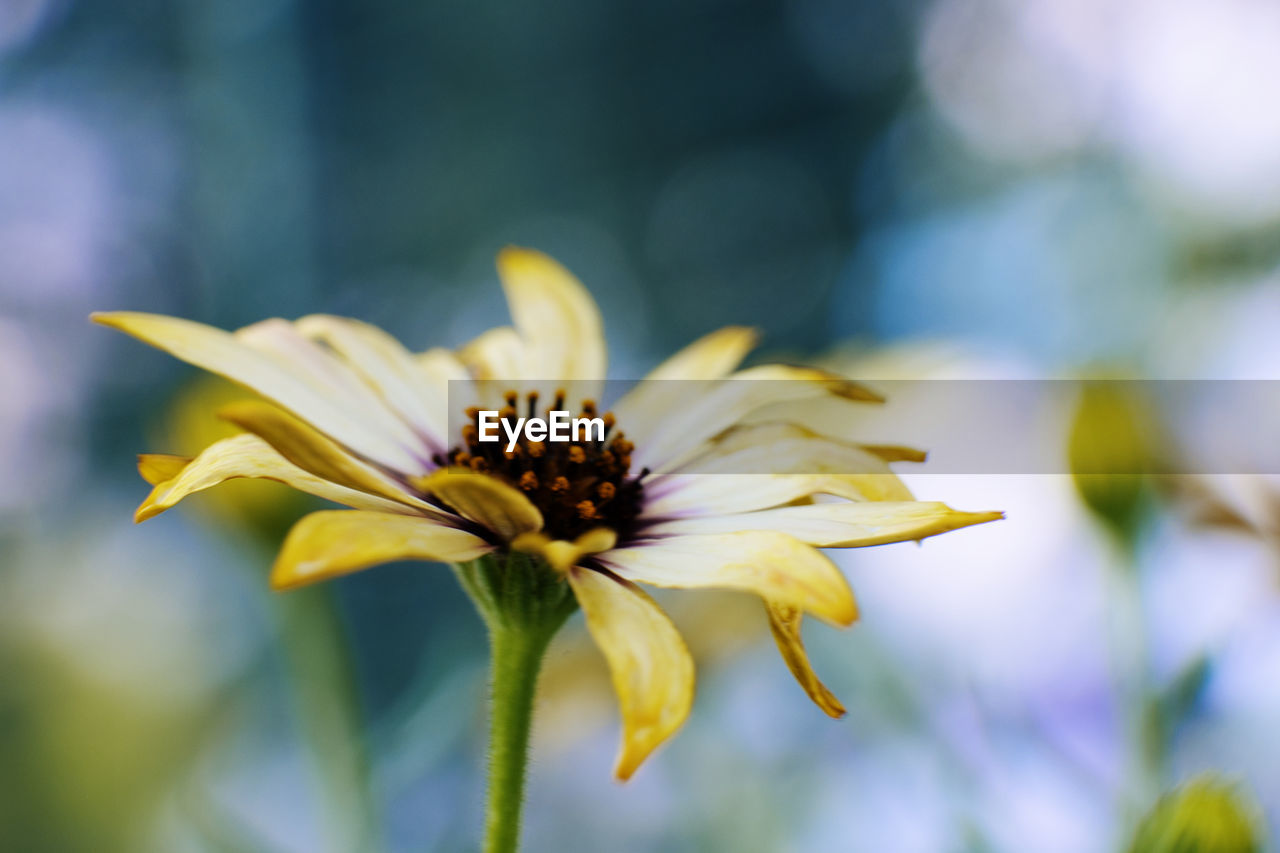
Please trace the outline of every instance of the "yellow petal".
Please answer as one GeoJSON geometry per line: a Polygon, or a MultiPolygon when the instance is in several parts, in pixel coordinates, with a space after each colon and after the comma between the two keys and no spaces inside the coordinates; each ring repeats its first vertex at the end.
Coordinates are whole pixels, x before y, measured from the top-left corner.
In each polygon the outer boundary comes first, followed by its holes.
{"type": "Polygon", "coordinates": [[[659,473],[670,470],[684,461],[702,445],[736,424],[756,409],[825,396],[860,402],[882,402],[881,397],[863,386],[834,374],[814,368],[794,367],[783,365],[763,365],[741,371],[722,381],[707,384],[688,404],[668,413],[657,430],[642,443],[638,443],[633,458],[635,464],[659,473]]]}
{"type": "Polygon", "coordinates": [[[166,454],[138,454],[138,472],[146,482],[154,486],[176,477],[192,460],[190,457],[166,454]]]}
{"type": "Polygon", "coordinates": [[[654,749],[680,728],[691,708],[694,685],[694,663],[678,631],[652,599],[632,583],[593,571],[575,568],[567,576],[585,616],[588,630],[606,658],[619,702],[623,726],[622,742],[615,767],[616,778],[626,781],[654,749]]]}
{"type": "Polygon", "coordinates": [[[617,535],[613,530],[602,527],[587,531],[571,542],[566,540],[554,540],[542,532],[527,532],[516,537],[510,544],[513,549],[539,555],[558,572],[565,573],[585,556],[608,550],[616,545],[617,535]]]}
{"type": "Polygon", "coordinates": [[[319,477],[345,487],[385,498],[413,508],[424,514],[439,514],[437,509],[408,491],[396,480],[352,456],[339,445],[305,423],[272,405],[257,401],[241,401],[219,409],[220,416],[263,439],[291,463],[319,477]]]}
{"type": "Polygon", "coordinates": [[[596,556],[597,561],[626,579],[662,587],[689,588],[724,588],[748,591],[784,605],[796,607],[841,627],[853,623],[858,612],[848,583],[831,561],[817,550],[785,534],[761,531],[747,531],[726,534],[681,536],[641,542],[631,547],[612,550],[596,556]]]}
{"type": "Polygon", "coordinates": [[[836,502],[784,507],[738,514],[679,519],[660,523],[645,529],[646,535],[675,535],[724,533],[743,530],[767,530],[785,533],[813,546],[838,548],[859,547],[921,539],[960,528],[1004,518],[1001,512],[967,512],[955,510],[940,502],[918,502],[863,501],[859,502],[836,502]]]}
{"type": "Polygon", "coordinates": [[[522,534],[542,530],[543,518],[538,509],[518,490],[491,476],[457,468],[451,468],[438,471],[414,483],[464,517],[476,522],[495,532],[503,541],[511,541],[522,534]]]}
{"type": "Polygon", "coordinates": [[[297,321],[296,326],[303,335],[324,342],[340,355],[363,380],[379,394],[398,415],[428,439],[437,453],[448,449],[447,421],[448,403],[446,386],[431,381],[411,354],[393,337],[377,327],[351,319],[324,315],[310,315],[297,321]]]}
{"type": "Polygon", "coordinates": [[[412,448],[400,442],[388,431],[393,425],[372,422],[368,410],[343,405],[342,401],[317,390],[316,383],[307,378],[309,368],[299,365],[285,366],[280,354],[261,351],[233,334],[203,324],[171,317],[133,312],[93,313],[94,321],[120,330],[192,364],[237,382],[272,400],[331,437],[366,457],[397,470],[414,473],[422,470],[422,461],[412,448]]]}
{"type": "Polygon", "coordinates": [[[497,266],[515,326],[526,345],[536,373],[528,377],[553,382],[567,380],[601,380],[605,377],[607,357],[599,310],[587,290],[568,270],[547,255],[528,249],[509,247],[498,253],[497,266]]]}
{"type": "Polygon", "coordinates": [[[639,445],[643,445],[654,433],[668,414],[681,408],[706,390],[701,382],[720,379],[735,369],[757,342],[757,332],[747,327],[729,326],[711,333],[690,344],[663,362],[618,401],[612,408],[627,436],[639,445]]]}
{"type": "Polygon", "coordinates": [[[259,437],[252,435],[239,435],[214,443],[187,464],[172,478],[159,482],[135,513],[135,520],[140,522],[160,514],[190,495],[234,478],[268,479],[281,482],[303,492],[357,508],[394,512],[413,512],[403,505],[333,483],[305,471],[289,462],[259,437]]]}
{"type": "Polygon", "coordinates": [[[842,717],[846,711],[843,705],[817,676],[811,666],[801,638],[801,627],[803,616],[800,610],[794,607],[770,601],[766,599],[764,603],[769,617],[770,627],[780,653],[792,674],[808,695],[825,713],[834,718],[842,717]]]}
{"type": "Polygon", "coordinates": [[[399,560],[419,560],[445,562],[461,562],[474,559],[493,550],[493,546],[470,532],[446,526],[427,518],[356,510],[318,511],[304,517],[290,531],[272,570],[271,584],[274,589],[287,589],[348,573],[382,563],[399,560]]]}
{"type": "Polygon", "coordinates": [[[818,494],[826,494],[854,501],[912,501],[911,493],[894,474],[675,474],[659,477],[646,482],[643,519],[664,520],[683,517],[734,514],[775,507],[818,494]]]}

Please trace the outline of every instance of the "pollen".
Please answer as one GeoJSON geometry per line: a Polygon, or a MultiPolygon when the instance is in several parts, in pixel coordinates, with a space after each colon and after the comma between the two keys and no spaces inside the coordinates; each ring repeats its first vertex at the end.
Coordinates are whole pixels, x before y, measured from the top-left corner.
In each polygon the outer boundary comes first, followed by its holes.
{"type": "MultiPolygon", "coordinates": [[[[612,412],[599,413],[595,400],[582,401],[582,417],[601,417],[605,425],[604,438],[568,442],[530,441],[523,439],[509,452],[504,443],[478,442],[480,407],[467,407],[458,445],[436,458],[437,464],[462,466],[506,480],[529,498],[543,515],[546,533],[554,538],[572,539],[593,528],[606,526],[624,537],[633,530],[642,502],[645,471],[633,476],[629,470],[634,444],[624,437],[612,412]]],[[[530,392],[522,398],[516,391],[505,392],[500,417],[536,416],[565,408],[566,391],[557,389],[545,411],[540,409],[538,393],[530,392]]]]}

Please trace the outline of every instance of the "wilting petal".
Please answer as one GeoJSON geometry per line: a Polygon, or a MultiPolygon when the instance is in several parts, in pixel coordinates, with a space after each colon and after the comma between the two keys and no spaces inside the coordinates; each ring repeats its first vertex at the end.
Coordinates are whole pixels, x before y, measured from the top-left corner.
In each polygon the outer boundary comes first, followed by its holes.
{"type": "Polygon", "coordinates": [[[749,513],[678,519],[645,527],[644,535],[676,535],[724,533],[745,530],[769,530],[784,533],[816,547],[858,547],[921,539],[967,526],[1000,519],[1004,514],[997,512],[966,512],[955,510],[940,502],[844,501],[782,507],[749,513]]]}
{"type": "Polygon", "coordinates": [[[605,378],[607,357],[599,310],[585,287],[562,265],[541,252],[509,246],[498,254],[497,266],[515,326],[526,345],[534,373],[527,378],[552,381],[581,380],[598,382],[605,378]]]}
{"type": "Polygon", "coordinates": [[[852,623],[858,614],[852,593],[841,572],[821,552],[783,533],[747,531],[714,535],[693,535],[641,542],[631,547],[612,550],[595,557],[601,564],[627,579],[663,587],[690,588],[727,588],[753,592],[781,604],[797,607],[829,622],[844,626],[852,623]]]}
{"type": "Polygon", "coordinates": [[[192,460],[190,457],[166,454],[138,454],[138,472],[147,483],[154,486],[176,477],[192,460]]]}
{"type": "Polygon", "coordinates": [[[632,583],[590,570],[574,568],[567,577],[584,612],[588,629],[607,661],[619,702],[623,727],[622,741],[614,772],[619,780],[627,780],[650,753],[680,727],[691,709],[694,685],[694,663],[678,631],[652,599],[632,583]]]}
{"type": "Polygon", "coordinates": [[[612,529],[602,527],[590,530],[582,534],[572,541],[562,540],[555,540],[541,532],[530,532],[519,535],[511,543],[512,549],[540,556],[556,570],[562,573],[566,572],[586,556],[608,550],[616,545],[617,535],[612,529]]]}
{"type": "Polygon", "coordinates": [[[272,405],[256,401],[242,401],[222,408],[218,413],[221,417],[262,438],[291,463],[319,477],[348,488],[379,496],[415,509],[424,514],[440,515],[439,510],[408,491],[398,481],[350,455],[339,445],[305,423],[272,405]]]}
{"type": "Polygon", "coordinates": [[[766,600],[764,603],[768,614],[771,630],[782,657],[795,678],[809,696],[825,713],[834,718],[842,717],[845,713],[845,707],[817,676],[811,666],[801,638],[802,612],[797,608],[766,600]]]}
{"type": "Polygon", "coordinates": [[[643,519],[669,519],[681,517],[734,514],[775,507],[818,494],[826,494],[855,501],[911,501],[913,495],[894,474],[674,474],[656,478],[646,483],[643,519]]]}
{"type": "Polygon", "coordinates": [[[651,437],[667,414],[678,409],[707,389],[700,387],[703,381],[721,379],[734,370],[757,342],[757,332],[747,327],[729,326],[711,333],[690,344],[663,362],[617,402],[612,408],[620,423],[625,424],[626,434],[638,444],[643,444],[651,437]]]}
{"type": "Polygon", "coordinates": [[[493,546],[470,532],[440,524],[428,518],[355,510],[318,511],[304,517],[290,531],[272,570],[271,584],[274,589],[287,589],[330,578],[382,563],[399,560],[419,560],[445,562],[461,562],[474,559],[493,550],[493,546]]]}
{"type": "Polygon", "coordinates": [[[522,534],[542,530],[543,516],[524,494],[496,478],[465,469],[451,468],[436,472],[415,482],[418,486],[464,517],[480,524],[493,531],[505,541],[510,541],[522,534]]]}
{"type": "Polygon", "coordinates": [[[761,407],[822,396],[833,396],[854,401],[880,402],[881,398],[863,386],[832,373],[816,369],[778,365],[764,365],[744,370],[707,388],[693,400],[667,416],[657,431],[638,447],[633,455],[634,463],[659,473],[669,470],[682,462],[701,445],[761,407]]]}
{"type": "MultiPolygon", "coordinates": [[[[252,435],[239,435],[214,443],[189,462],[174,476],[156,484],[152,492],[136,511],[135,520],[140,522],[155,516],[177,504],[187,496],[235,478],[267,479],[281,482],[303,492],[357,508],[393,512],[414,512],[406,506],[328,481],[293,465],[259,437],[252,435]]],[[[143,473],[158,473],[157,468],[143,473]]]]}
{"type": "Polygon", "coordinates": [[[428,441],[435,453],[448,450],[447,423],[447,388],[430,380],[412,354],[393,337],[375,326],[351,319],[325,315],[310,315],[297,321],[296,326],[302,334],[324,342],[340,355],[386,402],[396,413],[428,441]]]}
{"type": "Polygon", "coordinates": [[[91,315],[94,321],[120,330],[192,364],[237,382],[272,400],[341,443],[364,456],[396,470],[414,473],[422,470],[422,462],[412,446],[398,441],[381,425],[369,423],[368,413],[348,407],[320,392],[297,371],[282,366],[278,357],[256,349],[232,334],[203,324],[171,317],[132,312],[111,312],[91,315]]]}

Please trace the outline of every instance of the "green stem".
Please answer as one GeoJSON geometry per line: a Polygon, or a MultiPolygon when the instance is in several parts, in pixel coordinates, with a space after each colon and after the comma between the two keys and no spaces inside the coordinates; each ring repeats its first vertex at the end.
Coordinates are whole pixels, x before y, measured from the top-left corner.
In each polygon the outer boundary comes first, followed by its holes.
{"type": "Polygon", "coordinates": [[[537,676],[543,655],[551,638],[551,632],[535,631],[522,627],[497,627],[491,630],[491,707],[488,784],[484,852],[489,853],[514,853],[518,847],[523,794],[537,676]]]}
{"type": "Polygon", "coordinates": [[[491,647],[491,717],[484,853],[515,853],[519,846],[520,822],[537,678],[543,656],[553,636],[577,605],[567,583],[543,561],[529,555],[516,552],[485,557],[453,567],[488,627],[491,647]]]}

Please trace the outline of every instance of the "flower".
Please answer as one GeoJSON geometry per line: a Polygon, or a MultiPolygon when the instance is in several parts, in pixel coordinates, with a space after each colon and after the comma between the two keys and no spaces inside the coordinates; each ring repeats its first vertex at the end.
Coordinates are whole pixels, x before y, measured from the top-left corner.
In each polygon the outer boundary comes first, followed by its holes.
{"type": "Polygon", "coordinates": [[[916,502],[888,463],[921,455],[901,448],[861,445],[787,422],[747,424],[744,418],[770,404],[827,395],[868,403],[879,398],[853,382],[817,369],[776,365],[737,369],[757,340],[752,330],[733,326],[710,333],[662,363],[602,416],[609,429],[604,440],[563,443],[521,441],[513,450],[476,441],[475,407],[456,436],[447,425],[451,394],[502,407],[505,416],[548,399],[557,410],[570,402],[557,385],[578,389],[575,407],[592,416],[607,364],[599,312],[585,288],[557,262],[535,251],[508,248],[497,260],[515,326],[492,329],[455,352],[437,348],[415,355],[379,329],[351,319],[314,315],[292,322],[272,318],[231,333],[178,318],[130,312],[95,314],[94,319],[253,390],[265,400],[232,404],[220,413],[247,432],[214,443],[193,459],[150,453],[139,458],[140,473],[155,487],[135,513],[138,521],[156,516],[191,494],[237,477],[273,479],[350,508],[308,514],[288,534],[271,573],[271,585],[283,590],[394,560],[416,559],[461,564],[481,558],[537,555],[569,586],[609,667],[621,708],[624,736],[614,773],[623,780],[686,719],[693,697],[693,662],[675,626],[641,587],[729,588],[759,595],[784,660],[808,695],[831,717],[845,710],[812,670],[800,637],[804,614],[846,627],[859,615],[847,581],[819,548],[858,547],[920,538],[1001,517],[998,512],[961,513],[937,502],[916,502]],[[767,472],[714,476],[746,458],[773,458],[767,472]],[[693,397],[668,380],[723,380],[715,383],[693,397]]]}

